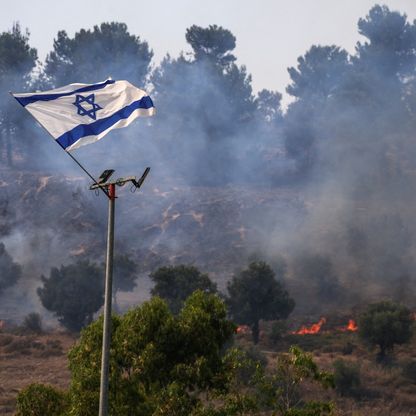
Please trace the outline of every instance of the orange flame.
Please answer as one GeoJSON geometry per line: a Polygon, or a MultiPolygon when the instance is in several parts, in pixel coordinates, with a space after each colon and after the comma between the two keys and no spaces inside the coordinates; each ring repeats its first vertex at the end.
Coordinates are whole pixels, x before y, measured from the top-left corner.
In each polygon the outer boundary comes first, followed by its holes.
{"type": "Polygon", "coordinates": [[[236,333],[239,334],[248,334],[250,331],[250,327],[246,325],[239,325],[236,329],[236,333]]]}
{"type": "Polygon", "coordinates": [[[353,319],[349,319],[348,323],[345,327],[341,327],[337,328],[339,331],[344,332],[350,331],[352,332],[356,332],[358,329],[358,327],[356,323],[353,319]]]}
{"type": "Polygon", "coordinates": [[[350,331],[354,332],[358,330],[358,327],[356,323],[353,319],[350,319],[349,321],[346,329],[349,331],[350,331]]]}
{"type": "Polygon", "coordinates": [[[322,325],[324,325],[326,322],[326,318],[322,317],[319,321],[320,322],[311,325],[310,327],[302,326],[300,330],[291,333],[300,335],[311,334],[316,334],[320,332],[322,325]]]}

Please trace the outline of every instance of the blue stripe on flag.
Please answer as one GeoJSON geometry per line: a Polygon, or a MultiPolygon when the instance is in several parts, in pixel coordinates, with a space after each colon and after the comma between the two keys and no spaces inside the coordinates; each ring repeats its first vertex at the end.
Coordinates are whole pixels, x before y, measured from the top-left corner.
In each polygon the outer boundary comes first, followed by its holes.
{"type": "Polygon", "coordinates": [[[98,135],[112,126],[119,121],[128,118],[136,109],[148,109],[154,107],[152,100],[148,95],[138,100],[105,118],[96,121],[90,124],[81,124],[57,138],[56,141],[65,149],[72,145],[83,137],[98,135]]]}
{"type": "Polygon", "coordinates": [[[105,80],[107,81],[97,84],[91,85],[84,87],[78,89],[70,92],[53,94],[36,94],[31,96],[23,97],[15,97],[18,102],[24,107],[29,104],[33,103],[37,101],[49,101],[66,96],[69,96],[74,94],[86,92],[101,89],[105,87],[110,84],[114,84],[116,80],[105,80]]]}

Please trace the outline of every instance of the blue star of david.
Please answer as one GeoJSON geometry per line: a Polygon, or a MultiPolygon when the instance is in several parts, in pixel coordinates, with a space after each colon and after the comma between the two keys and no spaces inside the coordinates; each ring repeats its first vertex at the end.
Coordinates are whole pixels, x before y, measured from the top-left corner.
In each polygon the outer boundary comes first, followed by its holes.
{"type": "Polygon", "coordinates": [[[96,120],[96,113],[97,111],[102,109],[103,108],[94,102],[95,98],[95,94],[91,94],[85,97],[77,94],[76,97],[76,101],[72,104],[77,107],[77,114],[83,116],[88,116],[93,119],[96,120]],[[84,106],[80,105],[85,102],[84,106]]]}

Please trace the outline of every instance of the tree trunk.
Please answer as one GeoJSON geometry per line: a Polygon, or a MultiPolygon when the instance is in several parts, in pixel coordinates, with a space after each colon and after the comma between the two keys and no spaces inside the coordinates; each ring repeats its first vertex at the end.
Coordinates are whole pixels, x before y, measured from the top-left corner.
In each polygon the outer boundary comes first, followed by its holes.
{"type": "Polygon", "coordinates": [[[252,328],[252,337],[254,344],[257,344],[259,340],[259,322],[258,320],[252,325],[251,330],[252,328]]]}

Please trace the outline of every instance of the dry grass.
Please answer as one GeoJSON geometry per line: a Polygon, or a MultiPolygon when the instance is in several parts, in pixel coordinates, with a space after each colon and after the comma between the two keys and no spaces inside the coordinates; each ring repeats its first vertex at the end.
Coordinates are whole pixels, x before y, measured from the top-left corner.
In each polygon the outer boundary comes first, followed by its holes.
{"type": "Polygon", "coordinates": [[[67,388],[69,384],[70,373],[67,367],[66,353],[76,340],[70,335],[60,333],[52,334],[45,334],[37,336],[0,333],[0,414],[6,416],[10,416],[14,414],[15,402],[17,394],[21,389],[32,383],[37,382],[50,384],[62,388],[67,388]]]}

